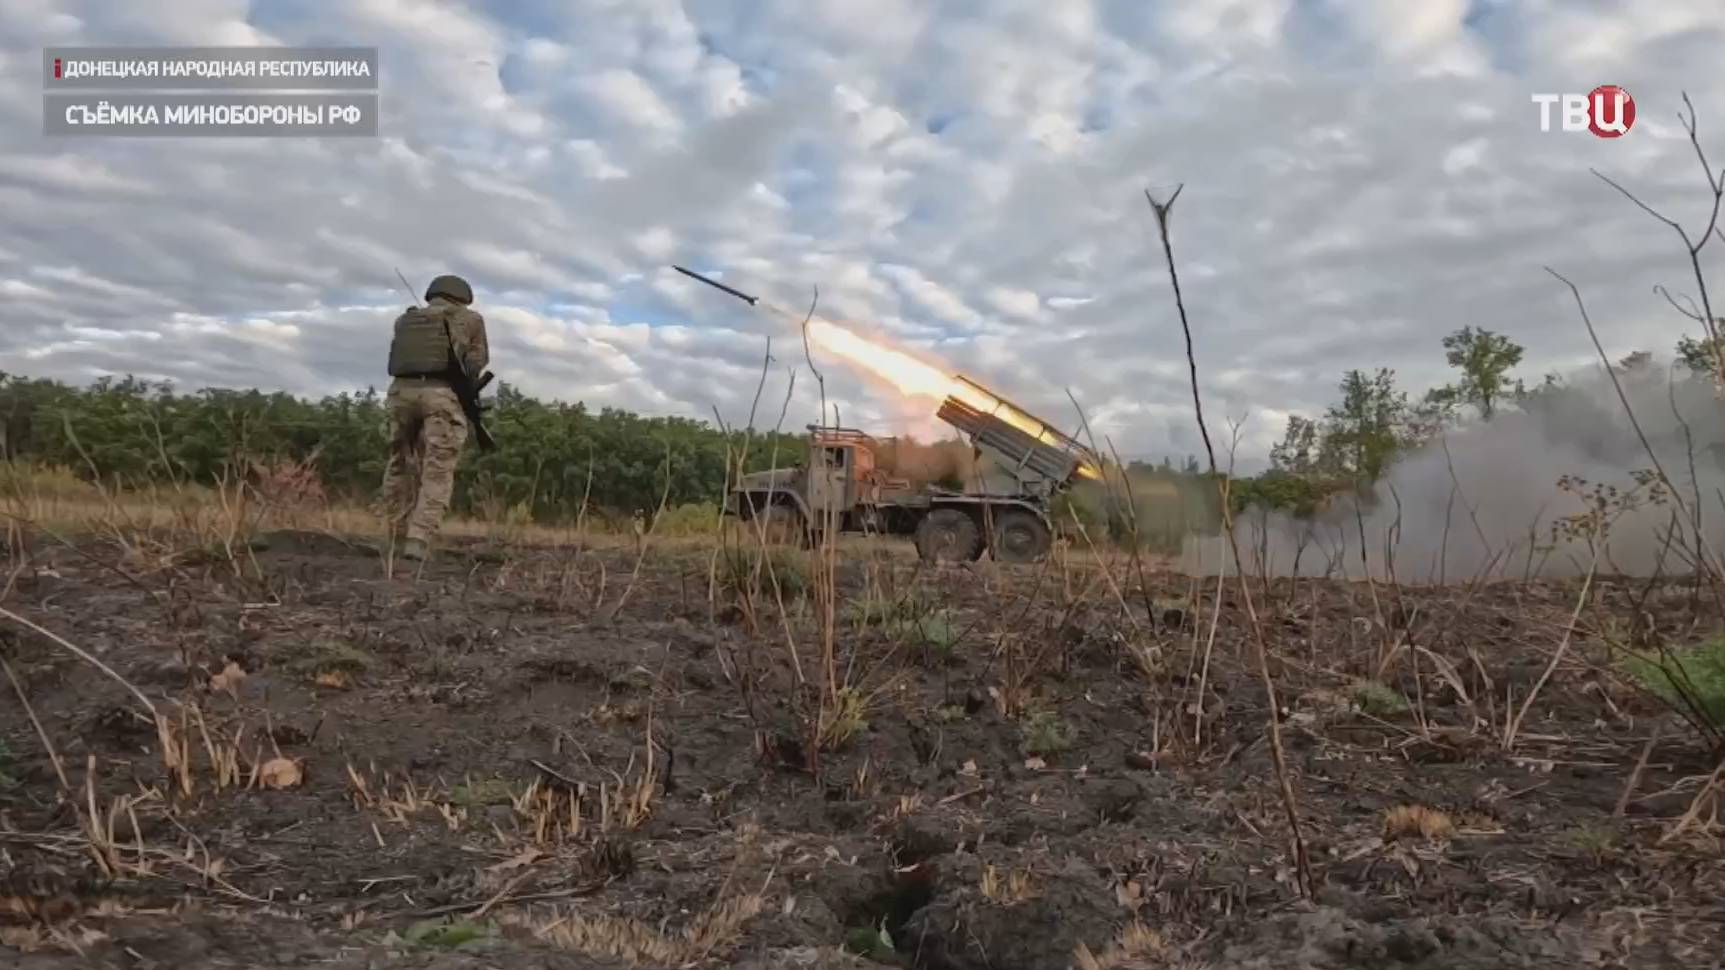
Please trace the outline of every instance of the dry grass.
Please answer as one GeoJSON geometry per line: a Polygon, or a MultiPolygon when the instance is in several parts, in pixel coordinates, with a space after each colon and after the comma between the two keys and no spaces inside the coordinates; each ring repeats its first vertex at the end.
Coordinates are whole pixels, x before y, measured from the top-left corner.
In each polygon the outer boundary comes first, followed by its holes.
{"type": "MultiPolygon", "coordinates": [[[[350,795],[356,808],[375,812],[392,824],[405,825],[415,816],[425,813],[436,813],[451,831],[458,831],[467,820],[467,810],[455,805],[452,794],[434,786],[421,785],[406,777],[397,781],[387,774],[379,774],[374,767],[368,772],[361,772],[348,762],[346,769],[350,795]]],[[[381,844],[382,838],[380,833],[376,838],[381,844]]]]}
{"type": "Polygon", "coordinates": [[[1384,815],[1383,836],[1386,841],[1414,838],[1435,841],[1452,837],[1455,832],[1454,822],[1447,813],[1421,805],[1402,805],[1391,809],[1384,815]]]}
{"type": "Polygon", "coordinates": [[[621,960],[630,963],[657,966],[680,966],[708,958],[738,941],[746,924],[765,909],[765,898],[760,892],[723,897],[678,931],[666,932],[632,917],[569,912],[547,923],[535,923],[518,916],[504,915],[501,922],[525,927],[538,938],[557,947],[597,959],[621,960]]]}
{"type": "Polygon", "coordinates": [[[1076,970],[1127,970],[1134,967],[1154,966],[1156,959],[1166,953],[1167,941],[1161,933],[1135,920],[1124,928],[1116,941],[1098,957],[1082,941],[1077,944],[1073,957],[1076,970]]]}
{"type": "Polygon", "coordinates": [[[1013,869],[1003,872],[992,864],[985,866],[978,888],[984,897],[997,904],[1004,906],[1013,906],[1036,898],[1037,892],[1031,871],[1024,869],[1013,869]]]}

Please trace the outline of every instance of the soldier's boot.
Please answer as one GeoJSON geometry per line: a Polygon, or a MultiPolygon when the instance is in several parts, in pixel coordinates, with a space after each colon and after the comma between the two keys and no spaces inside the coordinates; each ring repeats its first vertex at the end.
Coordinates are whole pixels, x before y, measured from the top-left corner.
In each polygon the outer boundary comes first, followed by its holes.
{"type": "Polygon", "coordinates": [[[399,556],[405,560],[415,562],[422,562],[429,558],[430,552],[428,541],[420,538],[407,538],[400,546],[399,556]]]}

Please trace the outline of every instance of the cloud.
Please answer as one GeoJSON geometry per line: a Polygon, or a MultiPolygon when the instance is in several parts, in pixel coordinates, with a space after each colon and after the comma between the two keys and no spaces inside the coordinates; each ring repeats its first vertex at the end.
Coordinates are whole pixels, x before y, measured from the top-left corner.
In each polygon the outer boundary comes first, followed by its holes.
{"type": "Polygon", "coordinates": [[[69,154],[53,156],[0,156],[0,180],[18,183],[28,187],[45,190],[62,190],[84,194],[132,194],[149,192],[152,186],[146,181],[124,175],[98,160],[69,154]]]}
{"type": "Polygon", "coordinates": [[[584,79],[580,84],[598,107],[616,118],[645,128],[674,133],[683,127],[681,119],[641,76],[629,70],[614,68],[605,70],[584,79]]]}
{"type": "Polygon", "coordinates": [[[1040,310],[1041,302],[1037,294],[1033,291],[1004,286],[998,286],[988,289],[986,296],[987,301],[1000,312],[1028,319],[1035,319],[1040,310]]]}
{"type": "MultiPolygon", "coordinates": [[[[1153,457],[1196,453],[1182,332],[1144,191],[1181,191],[1172,233],[1208,413],[1246,417],[1239,457],[1259,462],[1289,414],[1320,414],[1345,369],[1388,366],[1412,392],[1448,378],[1439,339],[1465,323],[1501,331],[1525,345],[1530,378],[1591,349],[1545,264],[1582,280],[1608,351],[1667,350],[1688,325],[1651,291],[1684,280],[1679,241],[1588,173],[1595,166],[1691,224],[1711,202],[1673,114],[1688,89],[1715,157],[1725,152],[1725,80],[1711,67],[1725,38],[1725,8],[1708,0],[1639,0],[1601,4],[1235,0],[1199,4],[995,3],[979,6],[767,0],[730,4],[597,0],[484,4],[434,0],[188,0],[163,7],[12,0],[0,7],[0,219],[0,370],[80,380],[111,372],[322,393],[380,384],[389,321],[403,303],[396,268],[419,286],[437,271],[467,274],[494,329],[500,374],[537,394],[695,417],[745,414],[771,338],[770,397],[799,367],[797,414],[816,407],[795,325],[819,287],[819,313],[985,381],[1063,424],[1074,420],[1068,388],[1122,452],[1153,457]],[[377,140],[47,139],[40,134],[40,46],[51,43],[334,43],[381,47],[385,117],[377,140]],[[1641,108],[1635,131],[1616,141],[1538,131],[1533,91],[1585,91],[1605,81],[1625,85],[1641,108]],[[755,309],[669,271],[671,261],[713,271],[785,312],[755,309]]],[[[932,431],[930,402],[902,399],[831,361],[819,361],[849,423],[932,431]]]]}
{"type": "Polygon", "coordinates": [[[967,329],[973,329],[979,325],[980,317],[961,297],[950,289],[925,277],[921,272],[910,266],[889,263],[881,266],[881,271],[898,285],[900,291],[927,311],[942,319],[967,329]]]}

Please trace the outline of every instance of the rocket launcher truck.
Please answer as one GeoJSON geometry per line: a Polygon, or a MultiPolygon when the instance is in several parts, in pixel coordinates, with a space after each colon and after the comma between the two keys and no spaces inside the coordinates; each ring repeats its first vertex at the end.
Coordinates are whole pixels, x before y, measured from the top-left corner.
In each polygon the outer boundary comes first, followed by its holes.
{"type": "MultiPolygon", "coordinates": [[[[726,495],[725,514],[762,526],[773,539],[815,540],[826,530],[912,536],[922,560],[973,561],[986,552],[1001,561],[1028,562],[1042,558],[1052,546],[1051,500],[1079,480],[1101,478],[1102,461],[1079,441],[971,379],[956,374],[953,393],[946,397],[935,414],[966,437],[977,456],[993,465],[993,474],[975,475],[962,491],[917,483],[881,468],[882,441],[857,429],[808,425],[808,453],[797,465],[742,475],[726,495]]],[[[756,299],[679,266],[678,271],[754,304],[756,299]]]]}

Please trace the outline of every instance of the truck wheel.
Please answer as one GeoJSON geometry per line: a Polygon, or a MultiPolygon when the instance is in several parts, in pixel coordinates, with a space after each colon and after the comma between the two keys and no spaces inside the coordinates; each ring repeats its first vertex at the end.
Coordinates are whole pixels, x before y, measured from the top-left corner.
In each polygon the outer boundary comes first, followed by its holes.
{"type": "Polygon", "coordinates": [[[947,508],[933,510],[923,519],[916,531],[915,542],[920,558],[926,561],[960,562],[974,560],[978,555],[982,546],[978,525],[970,516],[959,510],[947,508]]]}
{"type": "Polygon", "coordinates": [[[994,516],[994,530],[991,546],[993,557],[999,561],[1023,563],[1038,561],[1051,547],[1051,535],[1046,525],[1038,516],[1020,509],[1008,509],[1000,512],[994,516]]]}

